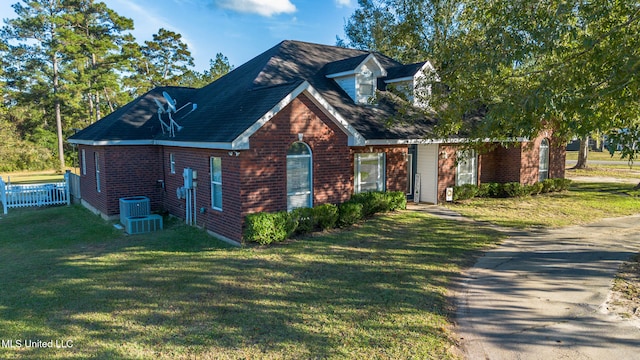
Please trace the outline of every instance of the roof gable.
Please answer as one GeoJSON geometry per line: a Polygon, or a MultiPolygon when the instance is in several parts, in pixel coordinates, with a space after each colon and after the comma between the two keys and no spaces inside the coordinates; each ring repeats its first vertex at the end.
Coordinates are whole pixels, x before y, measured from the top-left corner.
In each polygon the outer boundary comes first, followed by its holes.
{"type": "Polygon", "coordinates": [[[214,82],[200,89],[172,87],[154,89],[71,137],[70,143],[112,143],[137,142],[170,143],[175,145],[227,148],[245,146],[244,136],[251,133],[251,129],[266,118],[275,114],[292,95],[307,94],[353,138],[352,144],[362,144],[365,139],[395,139],[424,136],[433,123],[429,122],[412,127],[410,134],[403,125],[388,126],[388,121],[394,113],[393,107],[382,104],[376,107],[357,104],[333,80],[326,77],[327,72],[365,64],[373,64],[380,69],[381,74],[402,65],[394,60],[381,54],[360,50],[295,41],[283,41],[240,66],[214,82]],[[189,102],[197,104],[197,108],[184,118],[176,118],[176,122],[182,127],[172,138],[162,132],[154,98],[162,99],[162,91],[166,91],[176,100],[179,107],[189,102]]]}

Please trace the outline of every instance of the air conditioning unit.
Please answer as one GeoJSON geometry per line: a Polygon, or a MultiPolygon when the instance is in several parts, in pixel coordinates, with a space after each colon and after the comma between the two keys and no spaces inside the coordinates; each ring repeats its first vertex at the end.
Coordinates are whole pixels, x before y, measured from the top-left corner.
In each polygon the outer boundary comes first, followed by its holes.
{"type": "Polygon", "coordinates": [[[129,234],[139,234],[161,230],[163,229],[163,221],[162,216],[154,214],[151,215],[127,217],[124,223],[125,231],[129,234]]]}
{"type": "Polygon", "coordinates": [[[145,216],[150,214],[150,199],[146,197],[142,196],[137,196],[133,197],[119,198],[120,212],[120,222],[124,225],[127,218],[132,217],[145,216]]]}

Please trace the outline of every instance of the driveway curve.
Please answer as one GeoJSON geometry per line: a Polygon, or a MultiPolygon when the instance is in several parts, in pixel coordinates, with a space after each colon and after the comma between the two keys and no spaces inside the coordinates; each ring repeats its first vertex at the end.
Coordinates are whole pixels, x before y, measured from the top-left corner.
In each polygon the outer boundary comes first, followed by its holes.
{"type": "Polygon", "coordinates": [[[457,296],[457,322],[456,331],[462,348],[468,359],[617,359],[640,359],[640,321],[622,319],[608,312],[606,302],[615,275],[621,263],[640,251],[640,215],[622,218],[608,219],[589,225],[514,234],[498,247],[487,252],[464,275],[457,296]]]}

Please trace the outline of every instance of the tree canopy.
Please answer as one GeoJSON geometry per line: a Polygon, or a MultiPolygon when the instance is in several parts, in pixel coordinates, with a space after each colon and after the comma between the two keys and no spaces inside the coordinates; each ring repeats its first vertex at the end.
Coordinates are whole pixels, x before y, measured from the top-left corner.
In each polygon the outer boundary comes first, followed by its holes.
{"type": "MultiPolygon", "coordinates": [[[[408,60],[431,60],[437,69],[438,79],[432,79],[434,91],[428,101],[441,119],[440,135],[447,135],[460,130],[466,123],[462,120],[482,110],[485,120],[472,131],[477,138],[501,138],[519,136],[534,136],[543,128],[553,127],[559,137],[584,136],[597,130],[608,133],[614,141],[618,133],[626,135],[638,128],[640,100],[638,76],[640,72],[640,3],[633,1],[586,0],[582,1],[549,0],[540,2],[524,1],[461,0],[453,1],[380,0],[360,0],[358,9],[345,25],[345,32],[348,37],[343,43],[378,50],[405,60],[401,54],[405,47],[417,44],[418,48],[408,60]],[[384,21],[358,22],[364,14],[373,14],[384,21]],[[413,26],[400,26],[406,20],[413,26]]],[[[633,156],[635,152],[628,139],[621,139],[621,144],[628,150],[625,154],[633,156]]]]}
{"type": "Polygon", "coordinates": [[[101,1],[91,0],[21,0],[12,5],[15,12],[14,17],[6,19],[0,33],[0,122],[0,171],[52,168],[64,169],[65,161],[73,158],[76,153],[64,145],[64,138],[105,116],[153,87],[163,85],[202,86],[232,69],[227,58],[219,52],[211,63],[212,68],[201,73],[194,69],[193,59],[187,46],[181,39],[181,35],[166,29],[159,29],[152,40],[139,44],[130,32],[135,27],[132,20],[118,14],[101,1]]]}

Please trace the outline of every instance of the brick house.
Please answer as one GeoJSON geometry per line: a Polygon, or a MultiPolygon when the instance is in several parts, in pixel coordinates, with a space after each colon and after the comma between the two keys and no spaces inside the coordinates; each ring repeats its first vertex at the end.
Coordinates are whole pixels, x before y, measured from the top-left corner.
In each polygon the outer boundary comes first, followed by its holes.
{"type": "Polygon", "coordinates": [[[152,210],[165,210],[176,216],[186,219],[225,240],[241,241],[244,215],[255,212],[283,210],[326,203],[342,203],[354,193],[375,190],[404,191],[416,201],[435,203],[443,201],[446,188],[457,184],[489,182],[518,182],[529,184],[545,178],[564,177],[564,146],[548,132],[533,140],[521,139],[508,148],[498,145],[479,155],[472,151],[461,152],[459,138],[436,140],[425,138],[435,122],[432,118],[406,125],[389,125],[388,121],[396,110],[395,105],[381,100],[373,105],[371,99],[376,90],[401,89],[412,98],[416,82],[432,66],[427,62],[405,65],[378,53],[293,41],[284,41],[201,89],[166,87],[154,89],[72,136],[68,142],[78,145],[81,164],[81,189],[84,205],[108,219],[119,216],[119,198],[144,195],[150,198],[152,210]],[[190,181],[191,174],[198,174],[190,181]]]}

